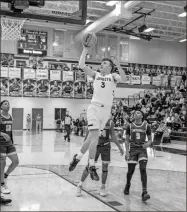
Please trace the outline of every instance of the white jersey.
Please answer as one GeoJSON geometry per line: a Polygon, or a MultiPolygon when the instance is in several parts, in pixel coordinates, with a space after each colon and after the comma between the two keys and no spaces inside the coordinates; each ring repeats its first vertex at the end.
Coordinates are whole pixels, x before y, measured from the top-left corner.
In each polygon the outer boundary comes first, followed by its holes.
{"type": "Polygon", "coordinates": [[[113,78],[111,74],[104,76],[100,74],[102,73],[96,72],[95,78],[93,84],[93,90],[94,88],[93,96],[91,102],[92,103],[97,103],[102,104],[102,105],[111,107],[113,102],[114,94],[116,87],[116,83],[113,78]]]}

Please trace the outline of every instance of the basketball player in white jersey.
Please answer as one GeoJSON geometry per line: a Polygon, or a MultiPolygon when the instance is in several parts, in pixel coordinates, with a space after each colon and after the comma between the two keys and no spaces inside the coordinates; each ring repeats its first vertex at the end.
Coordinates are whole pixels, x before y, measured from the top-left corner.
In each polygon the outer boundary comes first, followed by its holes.
{"type": "Polygon", "coordinates": [[[89,135],[83,145],[79,153],[73,156],[73,160],[70,164],[69,171],[73,171],[85,152],[89,149],[89,171],[92,179],[98,181],[98,175],[97,175],[94,161],[96,152],[96,149],[98,142],[100,131],[103,130],[110,116],[111,109],[113,101],[113,94],[116,88],[117,83],[121,81],[121,73],[124,70],[120,69],[120,75],[116,73],[112,73],[114,67],[114,63],[109,59],[103,59],[100,68],[100,73],[93,70],[89,67],[85,65],[85,58],[89,49],[83,46],[83,51],[79,63],[79,67],[88,75],[94,79],[93,85],[94,91],[92,99],[87,111],[87,115],[89,135]]]}

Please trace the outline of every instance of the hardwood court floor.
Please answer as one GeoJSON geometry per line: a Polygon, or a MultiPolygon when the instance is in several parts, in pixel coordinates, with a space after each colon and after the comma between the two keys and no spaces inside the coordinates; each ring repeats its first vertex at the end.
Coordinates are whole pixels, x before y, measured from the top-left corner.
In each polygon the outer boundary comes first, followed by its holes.
{"type": "MultiPolygon", "coordinates": [[[[120,156],[119,152],[115,145],[112,145],[112,161],[109,167],[109,174],[107,184],[108,196],[104,198],[99,196],[98,191],[102,182],[98,182],[92,181],[89,176],[84,185],[84,192],[82,197],[75,197],[76,187],[81,177],[82,171],[87,163],[87,153],[74,171],[70,173],[68,170],[68,165],[74,154],[78,152],[83,141],[82,137],[73,136],[70,145],[64,142],[63,138],[63,134],[50,131],[44,131],[39,134],[23,132],[14,132],[16,147],[19,155],[20,163],[19,167],[10,175],[8,184],[12,192],[11,197],[14,201],[8,206],[2,206],[1,211],[42,211],[46,210],[55,211],[106,211],[173,211],[186,211],[186,156],[159,151],[156,151],[156,159],[151,149],[148,149],[149,160],[148,165],[148,188],[151,198],[147,203],[142,203],[141,198],[141,182],[140,178],[139,167],[137,166],[132,180],[132,184],[129,196],[124,196],[123,191],[126,179],[127,167],[124,157],[120,156]]],[[[99,176],[101,174],[101,161],[97,164],[99,176]]],[[[174,143],[171,148],[175,148],[174,143]]],[[[10,162],[7,158],[7,164],[10,162]]]]}

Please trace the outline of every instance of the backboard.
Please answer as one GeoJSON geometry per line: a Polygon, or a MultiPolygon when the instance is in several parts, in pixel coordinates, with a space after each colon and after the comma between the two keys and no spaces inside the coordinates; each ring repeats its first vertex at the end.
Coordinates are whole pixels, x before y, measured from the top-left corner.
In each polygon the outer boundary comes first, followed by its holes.
{"type": "Polygon", "coordinates": [[[51,1],[45,0],[45,4],[43,7],[29,6],[29,8],[24,10],[23,11],[22,13],[18,12],[13,12],[10,8],[10,4],[11,0],[0,0],[1,4],[1,15],[4,16],[8,16],[27,19],[32,19],[48,21],[65,23],[78,24],[84,25],[86,21],[87,13],[87,0],[77,0],[79,1],[72,0],[60,1],[62,0],[56,1],[51,1]]]}

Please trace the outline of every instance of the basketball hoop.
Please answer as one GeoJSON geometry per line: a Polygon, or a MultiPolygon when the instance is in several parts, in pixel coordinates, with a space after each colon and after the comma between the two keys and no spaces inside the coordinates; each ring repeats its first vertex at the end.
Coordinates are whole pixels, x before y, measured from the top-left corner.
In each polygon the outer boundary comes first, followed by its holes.
{"type": "Polygon", "coordinates": [[[2,17],[1,20],[1,40],[20,40],[21,36],[21,30],[24,24],[25,20],[21,20],[15,19],[6,18],[2,17]]]}

